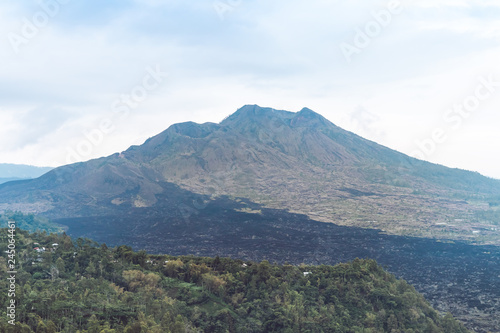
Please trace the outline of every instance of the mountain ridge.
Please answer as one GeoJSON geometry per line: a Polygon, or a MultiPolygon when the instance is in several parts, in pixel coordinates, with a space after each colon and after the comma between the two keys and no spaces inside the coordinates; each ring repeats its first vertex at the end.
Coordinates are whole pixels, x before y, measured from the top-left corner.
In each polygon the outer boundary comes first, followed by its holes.
{"type": "Polygon", "coordinates": [[[308,108],[293,112],[260,107],[256,105],[246,105],[217,124],[209,122],[202,124],[188,122],[172,125],[140,146],[133,146],[123,152],[86,162],[60,167],[35,180],[0,185],[0,209],[18,209],[39,212],[51,217],[90,216],[94,214],[117,214],[125,207],[136,208],[162,206],[156,197],[166,190],[162,182],[173,183],[193,192],[214,197],[222,195],[247,198],[270,208],[278,208],[305,214],[314,219],[326,222],[381,229],[389,233],[463,239],[488,243],[500,243],[498,232],[494,231],[497,211],[492,209],[500,199],[500,181],[462,170],[452,169],[418,160],[344,130],[308,108]],[[472,226],[489,229],[479,236],[473,232],[472,226]]]}
{"type": "Polygon", "coordinates": [[[53,169],[52,167],[41,167],[29,165],[19,164],[4,163],[0,163],[0,184],[11,181],[27,179],[36,178],[53,169]]]}

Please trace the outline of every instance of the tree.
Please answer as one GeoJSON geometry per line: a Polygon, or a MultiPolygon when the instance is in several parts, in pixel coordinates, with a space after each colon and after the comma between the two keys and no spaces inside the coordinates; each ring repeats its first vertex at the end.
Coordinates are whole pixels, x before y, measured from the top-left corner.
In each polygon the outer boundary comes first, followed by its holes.
{"type": "Polygon", "coordinates": [[[65,273],[65,265],[64,261],[60,256],[56,261],[56,266],[59,271],[60,275],[61,274],[65,273]]]}
{"type": "Polygon", "coordinates": [[[57,330],[56,326],[52,320],[48,320],[46,325],[47,327],[46,332],[49,333],[56,333],[57,331],[57,330]]]}
{"type": "Polygon", "coordinates": [[[36,329],[36,333],[48,333],[47,331],[47,327],[45,323],[40,319],[38,322],[36,329]]]}
{"type": "Polygon", "coordinates": [[[90,318],[88,324],[88,333],[99,333],[101,329],[99,322],[95,314],[93,314],[90,318]]]}
{"type": "Polygon", "coordinates": [[[388,318],[387,320],[387,324],[388,332],[390,332],[393,330],[397,330],[398,328],[398,323],[397,318],[393,315],[395,314],[391,314],[388,318]]]}
{"type": "Polygon", "coordinates": [[[59,271],[55,265],[52,265],[47,273],[51,278],[52,282],[53,281],[59,277],[59,271]]]}
{"type": "Polygon", "coordinates": [[[85,241],[81,238],[78,238],[76,242],[77,244],[77,246],[79,250],[82,249],[84,242],[85,241]]]}
{"type": "Polygon", "coordinates": [[[138,270],[126,270],[128,271],[123,271],[122,275],[125,280],[127,283],[130,291],[135,291],[140,287],[144,285],[145,275],[144,273],[138,270]]]}
{"type": "Polygon", "coordinates": [[[101,247],[101,251],[105,254],[108,250],[108,248],[106,244],[104,243],[102,243],[101,247]]]}
{"type": "Polygon", "coordinates": [[[60,247],[65,251],[69,251],[74,249],[74,246],[72,241],[70,237],[64,233],[63,232],[62,238],[62,242],[61,240],[60,247]]]}
{"type": "Polygon", "coordinates": [[[202,275],[202,282],[210,292],[218,293],[221,287],[225,286],[225,281],[220,278],[209,273],[206,273],[202,275]]]}
{"type": "Polygon", "coordinates": [[[76,277],[78,278],[80,271],[80,267],[78,262],[76,262],[74,266],[74,270],[75,276],[76,277]]]}
{"type": "Polygon", "coordinates": [[[259,281],[267,281],[271,275],[271,266],[269,262],[270,261],[264,260],[259,264],[258,263],[257,273],[257,277],[259,281]]]}
{"type": "Polygon", "coordinates": [[[146,251],[142,250],[138,252],[133,256],[132,260],[134,264],[137,264],[144,268],[146,263],[147,258],[147,254],[146,251]]]}
{"type": "Polygon", "coordinates": [[[95,276],[96,272],[96,268],[93,262],[91,260],[85,271],[87,276],[90,277],[91,277],[95,276]]]}
{"type": "Polygon", "coordinates": [[[175,322],[172,327],[171,330],[172,333],[186,333],[185,326],[183,319],[181,315],[177,315],[175,322]]]}
{"type": "Polygon", "coordinates": [[[170,277],[177,277],[180,271],[181,267],[183,267],[184,263],[181,260],[177,259],[178,260],[174,260],[168,261],[165,266],[165,274],[170,277]]]}

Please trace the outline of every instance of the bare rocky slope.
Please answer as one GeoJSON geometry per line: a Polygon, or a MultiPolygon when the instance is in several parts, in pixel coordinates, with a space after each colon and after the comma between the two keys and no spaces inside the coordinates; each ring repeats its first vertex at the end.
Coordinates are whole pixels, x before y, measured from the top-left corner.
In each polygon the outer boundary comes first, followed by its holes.
{"type": "Polygon", "coordinates": [[[244,197],[270,208],[277,208],[305,214],[316,220],[344,225],[381,229],[392,234],[468,240],[484,244],[500,244],[499,220],[500,182],[473,172],[448,168],[414,159],[337,127],[322,116],[306,108],[296,113],[246,105],[218,124],[212,123],[198,124],[190,122],[172,125],[167,130],[148,140],[141,146],[134,146],[122,153],[99,159],[58,168],[35,180],[0,185],[0,208],[39,212],[53,218],[77,216],[108,215],[124,207],[152,207],[158,204],[158,195],[166,191],[161,182],[171,182],[195,193],[217,196],[244,197]]]}

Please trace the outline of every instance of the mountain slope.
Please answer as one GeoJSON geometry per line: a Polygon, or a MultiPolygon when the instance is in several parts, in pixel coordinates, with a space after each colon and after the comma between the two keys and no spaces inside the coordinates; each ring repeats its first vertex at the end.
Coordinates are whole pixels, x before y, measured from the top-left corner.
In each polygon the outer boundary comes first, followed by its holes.
{"type": "Polygon", "coordinates": [[[0,185],[0,208],[13,208],[42,212],[49,217],[98,216],[119,214],[125,210],[143,207],[161,207],[158,197],[166,190],[165,182],[175,183],[190,191],[215,197],[222,195],[248,198],[269,208],[287,209],[323,221],[355,226],[379,228],[391,233],[449,238],[471,239],[481,242],[500,242],[496,228],[500,216],[495,209],[500,197],[500,182],[472,172],[449,168],[417,160],[339,128],[320,115],[306,108],[296,113],[246,105],[218,124],[211,123],[197,124],[192,122],[176,124],[139,146],[134,146],[122,153],[99,159],[58,168],[35,180],[0,185]]]}
{"type": "Polygon", "coordinates": [[[10,181],[26,179],[36,178],[53,169],[49,167],[39,167],[26,165],[14,164],[10,164],[0,163],[0,184],[10,181]]]}

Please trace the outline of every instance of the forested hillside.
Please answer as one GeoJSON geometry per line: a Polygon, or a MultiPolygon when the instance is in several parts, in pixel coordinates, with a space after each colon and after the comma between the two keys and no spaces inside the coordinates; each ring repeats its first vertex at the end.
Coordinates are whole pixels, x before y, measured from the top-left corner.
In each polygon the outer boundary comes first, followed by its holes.
{"type": "Polygon", "coordinates": [[[7,211],[0,214],[0,227],[6,227],[8,221],[14,221],[17,228],[33,232],[37,231],[56,232],[62,232],[64,229],[60,226],[52,222],[48,219],[40,216],[41,215],[28,214],[24,214],[20,212],[7,211]]]}
{"type": "MultiPolygon", "coordinates": [[[[384,271],[374,260],[358,260],[334,266],[311,266],[273,265],[266,261],[258,263],[224,258],[176,257],[165,255],[148,255],[145,251],[135,252],[127,245],[113,248],[80,238],[73,242],[66,234],[31,233],[18,229],[16,233],[16,326],[8,325],[6,315],[0,318],[0,332],[87,332],[91,333],[104,332],[287,332],[467,332],[465,328],[449,315],[441,316],[407,283],[384,271]]],[[[9,301],[7,297],[8,283],[5,274],[9,254],[2,251],[0,259],[0,304],[5,309],[9,301]]],[[[1,250],[7,249],[7,229],[0,229],[1,250]]]]}

